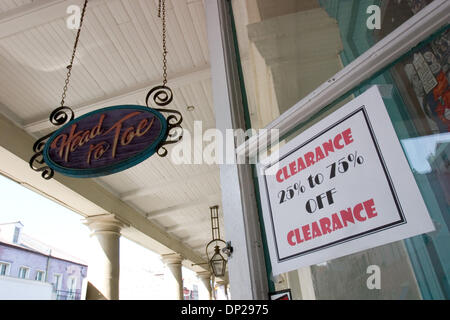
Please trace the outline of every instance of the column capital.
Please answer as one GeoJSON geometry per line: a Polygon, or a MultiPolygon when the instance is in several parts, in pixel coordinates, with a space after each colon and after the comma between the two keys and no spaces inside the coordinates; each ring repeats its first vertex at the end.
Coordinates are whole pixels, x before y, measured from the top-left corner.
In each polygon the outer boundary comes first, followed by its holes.
{"type": "Polygon", "coordinates": [[[161,256],[162,260],[166,266],[165,276],[166,276],[167,285],[172,288],[174,296],[172,297],[178,300],[183,300],[184,295],[183,290],[182,264],[183,257],[177,253],[167,254],[161,256]]]}
{"type": "Polygon", "coordinates": [[[162,261],[167,265],[176,265],[181,264],[184,259],[181,255],[182,254],[174,253],[172,254],[165,254],[161,256],[162,261]]]}
{"type": "Polygon", "coordinates": [[[200,280],[207,291],[208,293],[208,299],[211,300],[213,299],[213,290],[211,282],[211,273],[208,271],[204,271],[202,272],[197,272],[197,276],[200,280]]]}
{"type": "Polygon", "coordinates": [[[81,222],[86,225],[87,225],[92,232],[92,234],[104,233],[108,233],[120,235],[121,229],[129,226],[129,223],[119,218],[113,214],[106,214],[102,215],[99,215],[88,217],[81,222]]]}
{"type": "Polygon", "coordinates": [[[209,279],[207,280],[211,279],[211,273],[208,271],[204,271],[200,272],[197,272],[197,274],[198,278],[203,279],[209,279]]]}

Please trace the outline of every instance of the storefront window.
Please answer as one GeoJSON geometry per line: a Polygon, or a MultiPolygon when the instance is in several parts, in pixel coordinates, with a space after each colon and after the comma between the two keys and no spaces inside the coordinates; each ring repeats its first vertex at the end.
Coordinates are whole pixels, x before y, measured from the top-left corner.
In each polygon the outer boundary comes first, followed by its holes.
{"type": "MultiPolygon", "coordinates": [[[[436,231],[294,271],[271,278],[272,289],[282,290],[290,287],[294,299],[450,299],[450,272],[450,186],[449,182],[450,126],[450,32],[446,29],[426,40],[419,49],[410,52],[384,70],[311,118],[308,122],[299,126],[297,131],[282,139],[288,140],[346,102],[366,91],[372,85],[378,85],[392,122],[435,226],[436,231]],[[381,289],[371,290],[367,287],[368,270],[370,266],[380,267],[381,276],[381,289]]],[[[314,1],[234,0],[232,5],[243,80],[247,101],[248,116],[251,127],[258,128],[264,127],[387,35],[431,2],[423,0],[389,1],[318,0],[314,1]],[[368,20],[375,11],[368,12],[371,5],[380,9],[380,28],[369,29],[368,20]]]]}
{"type": "Polygon", "coordinates": [[[432,0],[407,0],[403,1],[357,0],[232,0],[232,6],[236,35],[248,103],[249,119],[253,128],[260,128],[265,126],[308,94],[366,51],[374,44],[426,6],[432,0]]]}

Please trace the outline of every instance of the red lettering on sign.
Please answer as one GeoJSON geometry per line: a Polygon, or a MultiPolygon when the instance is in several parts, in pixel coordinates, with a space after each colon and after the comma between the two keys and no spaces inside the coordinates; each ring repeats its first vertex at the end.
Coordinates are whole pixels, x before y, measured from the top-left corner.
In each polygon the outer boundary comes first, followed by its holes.
{"type": "Polygon", "coordinates": [[[287,238],[287,240],[290,245],[293,246],[296,244],[293,240],[294,235],[294,231],[292,230],[288,233],[287,238]]]}
{"type": "Polygon", "coordinates": [[[348,145],[353,142],[354,142],[352,135],[351,129],[350,128],[346,130],[342,133],[342,134],[345,144],[348,145]]]}
{"type": "Polygon", "coordinates": [[[355,223],[351,208],[346,209],[348,210],[341,210],[340,213],[341,217],[345,227],[347,227],[347,223],[350,222],[353,224],[355,223]]]}
{"type": "Polygon", "coordinates": [[[372,218],[376,216],[377,216],[377,212],[375,210],[375,205],[373,199],[371,199],[363,203],[368,218],[372,218]]]}
{"type": "Polygon", "coordinates": [[[304,156],[306,164],[307,167],[311,166],[315,163],[314,158],[315,158],[315,154],[311,152],[309,152],[304,155],[304,156]]]}
{"type": "Polygon", "coordinates": [[[311,239],[310,230],[310,226],[308,225],[304,225],[303,227],[302,225],[302,230],[304,237],[305,241],[307,241],[311,239]]]}
{"type": "Polygon", "coordinates": [[[294,230],[297,242],[298,243],[302,243],[303,241],[300,236],[300,230],[298,229],[296,229],[294,230]]]}
{"type": "Polygon", "coordinates": [[[331,218],[324,217],[317,221],[299,227],[289,231],[287,234],[287,241],[291,247],[318,237],[322,237],[344,228],[348,227],[348,221],[355,225],[355,218],[357,222],[363,222],[369,219],[375,218],[378,214],[375,208],[375,204],[373,199],[368,200],[357,204],[353,208],[349,208],[345,210],[340,210],[339,213],[332,213],[331,218]],[[362,215],[364,211],[366,214],[362,215]]]}
{"type": "Polygon", "coordinates": [[[283,182],[282,175],[283,174],[282,170],[279,170],[276,175],[276,180],[279,182],[283,182]]]}
{"type": "Polygon", "coordinates": [[[296,164],[295,160],[294,162],[293,162],[289,164],[289,168],[291,172],[293,175],[297,173],[296,164]]]}
{"type": "Polygon", "coordinates": [[[333,231],[335,231],[339,229],[343,228],[342,224],[337,214],[336,213],[332,215],[333,231]]]}
{"type": "Polygon", "coordinates": [[[312,235],[313,239],[316,237],[318,237],[322,235],[322,234],[318,225],[317,222],[313,222],[311,226],[312,231],[312,235]]]}
{"type": "Polygon", "coordinates": [[[361,222],[366,220],[366,218],[361,216],[361,211],[363,210],[363,206],[362,204],[358,204],[353,210],[353,214],[356,219],[361,222]]]}
{"type": "Polygon", "coordinates": [[[325,156],[328,157],[329,153],[333,153],[334,151],[334,146],[332,141],[331,139],[327,142],[323,143],[323,148],[325,152],[325,156]]]}
{"type": "Polygon", "coordinates": [[[306,168],[310,167],[322,160],[326,158],[337,150],[341,150],[346,146],[354,142],[352,134],[351,128],[348,128],[331,139],[314,148],[314,152],[307,152],[296,160],[291,162],[286,166],[283,167],[278,170],[276,176],[276,180],[280,183],[284,181],[297,174],[306,168]]]}

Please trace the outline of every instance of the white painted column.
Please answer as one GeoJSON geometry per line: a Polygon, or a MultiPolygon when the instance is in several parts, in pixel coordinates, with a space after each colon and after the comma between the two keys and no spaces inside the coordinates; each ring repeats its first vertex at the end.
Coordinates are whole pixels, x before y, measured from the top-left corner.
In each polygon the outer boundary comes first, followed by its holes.
{"type": "MultiPolygon", "coordinates": [[[[220,175],[222,195],[222,206],[224,218],[225,233],[235,249],[227,264],[232,298],[238,300],[260,300],[267,299],[268,283],[262,243],[260,220],[258,214],[252,168],[250,165],[222,164],[220,168],[220,175]]],[[[242,102],[242,94],[239,84],[239,76],[232,35],[232,29],[229,5],[229,1],[215,0],[205,0],[207,21],[208,41],[210,56],[213,96],[216,118],[216,127],[225,135],[228,129],[245,129],[244,108],[242,102]]],[[[228,152],[228,146],[224,146],[224,155],[228,152]]]]}
{"type": "Polygon", "coordinates": [[[293,300],[302,300],[302,294],[300,282],[299,278],[299,274],[297,270],[295,270],[287,273],[287,287],[291,289],[292,299],[293,300]]]}
{"type": "Polygon", "coordinates": [[[197,275],[199,279],[202,283],[204,288],[200,288],[199,293],[199,299],[202,300],[212,300],[213,298],[213,294],[211,284],[211,273],[207,271],[203,272],[198,272],[197,275]]]}
{"type": "Polygon", "coordinates": [[[301,291],[302,299],[305,300],[316,300],[314,285],[311,272],[311,268],[309,267],[304,267],[299,269],[298,268],[298,273],[301,291]]]}
{"type": "Polygon", "coordinates": [[[167,255],[162,255],[162,261],[166,264],[165,280],[168,286],[171,293],[171,300],[184,300],[183,288],[182,267],[182,263],[183,257],[179,254],[169,254],[167,255]]]}
{"type": "Polygon", "coordinates": [[[228,293],[228,282],[224,280],[220,281],[219,281],[216,283],[220,286],[220,290],[222,290],[223,294],[223,299],[225,300],[229,300],[228,293]]]}
{"type": "Polygon", "coordinates": [[[120,241],[121,229],[127,225],[112,214],[106,214],[87,218],[82,222],[91,229],[92,246],[90,249],[90,257],[88,272],[88,279],[90,283],[88,286],[87,299],[92,300],[119,300],[119,281],[120,267],[119,263],[120,251],[120,241]]]}

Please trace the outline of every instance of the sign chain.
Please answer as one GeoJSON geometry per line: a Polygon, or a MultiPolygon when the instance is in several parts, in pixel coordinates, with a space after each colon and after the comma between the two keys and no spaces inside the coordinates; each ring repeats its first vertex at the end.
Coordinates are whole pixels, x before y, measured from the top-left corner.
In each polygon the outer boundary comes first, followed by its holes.
{"type": "Polygon", "coordinates": [[[162,33],[163,55],[163,86],[164,86],[168,83],[167,76],[167,53],[168,55],[166,40],[167,33],[166,26],[166,13],[165,0],[159,0],[158,17],[158,18],[162,18],[162,33]]]}
{"type": "Polygon", "coordinates": [[[63,107],[65,103],[66,95],[67,92],[72,70],[73,64],[75,57],[78,44],[81,32],[81,30],[86,10],[88,2],[88,0],[85,0],[80,20],[80,24],[77,33],[75,41],[71,58],[69,65],[67,67],[68,71],[66,77],[65,84],[63,88],[63,91],[62,98],[60,106],[63,107]]]}

